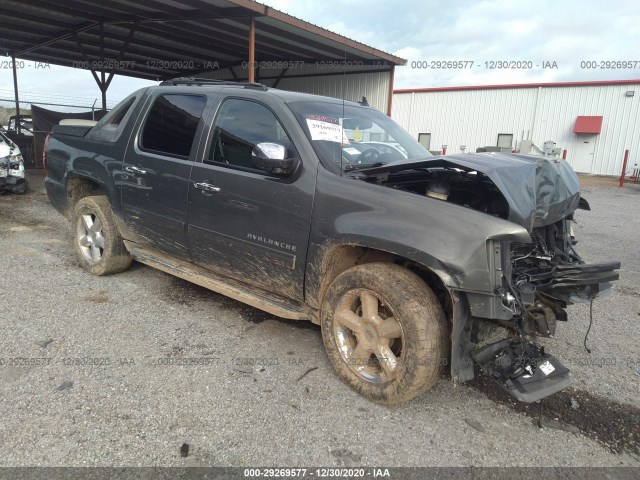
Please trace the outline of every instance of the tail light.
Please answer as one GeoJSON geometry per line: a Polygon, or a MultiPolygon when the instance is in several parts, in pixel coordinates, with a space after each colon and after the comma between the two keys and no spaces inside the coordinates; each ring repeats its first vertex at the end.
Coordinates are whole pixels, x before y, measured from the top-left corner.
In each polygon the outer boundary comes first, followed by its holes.
{"type": "Polygon", "coordinates": [[[42,160],[43,162],[43,166],[45,170],[45,173],[48,177],[47,163],[48,147],[48,143],[51,136],[50,132],[45,139],[43,147],[43,156],[42,160]]]}

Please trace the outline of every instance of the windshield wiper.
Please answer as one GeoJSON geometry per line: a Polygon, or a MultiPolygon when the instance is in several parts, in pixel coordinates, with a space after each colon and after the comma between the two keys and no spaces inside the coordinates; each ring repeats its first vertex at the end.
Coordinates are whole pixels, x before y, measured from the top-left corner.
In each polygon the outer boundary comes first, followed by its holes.
{"type": "Polygon", "coordinates": [[[349,172],[363,169],[374,168],[386,165],[386,163],[382,162],[376,162],[378,163],[368,164],[347,164],[344,168],[344,172],[349,172]]]}

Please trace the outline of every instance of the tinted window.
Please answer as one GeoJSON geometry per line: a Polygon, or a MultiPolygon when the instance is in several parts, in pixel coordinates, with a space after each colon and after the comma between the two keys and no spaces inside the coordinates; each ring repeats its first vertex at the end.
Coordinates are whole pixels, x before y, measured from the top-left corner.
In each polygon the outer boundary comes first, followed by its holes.
{"type": "Polygon", "coordinates": [[[132,113],[135,104],[142,92],[138,91],[120,102],[117,106],[103,117],[87,135],[87,138],[97,140],[113,142],[117,141],[132,113]]]}
{"type": "Polygon", "coordinates": [[[136,97],[131,97],[119,105],[113,110],[106,115],[104,119],[104,125],[110,127],[117,127],[122,121],[128,111],[136,100],[136,97]]]}
{"type": "Polygon", "coordinates": [[[141,148],[148,150],[173,156],[189,157],[198,124],[206,102],[206,97],[202,96],[190,95],[167,94],[158,97],[154,103],[144,125],[141,140],[141,148]]]}
{"type": "Polygon", "coordinates": [[[251,159],[252,150],[255,145],[265,142],[276,143],[283,145],[288,149],[288,157],[292,158],[297,156],[292,143],[281,124],[271,111],[264,106],[255,102],[236,99],[229,99],[224,102],[217,117],[209,153],[205,163],[218,163],[253,169],[255,168],[251,159]]]}

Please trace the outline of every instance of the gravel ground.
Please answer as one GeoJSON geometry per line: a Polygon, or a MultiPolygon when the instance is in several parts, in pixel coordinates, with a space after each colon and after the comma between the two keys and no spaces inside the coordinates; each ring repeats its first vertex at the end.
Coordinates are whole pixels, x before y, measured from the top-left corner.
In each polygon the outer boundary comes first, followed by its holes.
{"type": "Polygon", "coordinates": [[[516,407],[481,380],[456,387],[444,378],[431,391],[397,409],[374,405],[348,389],[336,376],[323,350],[320,329],[310,324],[281,320],[139,264],[119,275],[98,278],[82,272],[73,258],[66,220],[53,210],[35,177],[35,191],[26,196],[0,196],[0,358],[0,466],[263,466],[267,465],[386,466],[640,466],[638,439],[640,374],[638,338],[640,261],[638,253],[640,190],[585,187],[593,211],[578,213],[580,249],[587,260],[620,258],[624,265],[616,293],[594,305],[594,324],[589,337],[591,356],[583,350],[582,343],[588,323],[588,305],[570,307],[570,322],[559,326],[557,338],[547,342],[552,352],[572,366],[577,388],[552,402],[516,407]],[[15,357],[46,358],[45,365],[9,365],[15,357]],[[180,445],[190,444],[189,457],[180,457],[180,445]],[[259,365],[247,365],[257,358],[259,365]]]}

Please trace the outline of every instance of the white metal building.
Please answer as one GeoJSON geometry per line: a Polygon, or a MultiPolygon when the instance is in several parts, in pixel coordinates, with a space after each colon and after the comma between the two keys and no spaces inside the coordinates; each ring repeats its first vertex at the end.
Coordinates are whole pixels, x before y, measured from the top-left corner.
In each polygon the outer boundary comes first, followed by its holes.
{"type": "Polygon", "coordinates": [[[492,146],[519,150],[521,140],[529,140],[542,150],[545,141],[553,141],[562,151],[566,149],[566,158],[576,171],[604,175],[620,175],[625,148],[630,150],[629,169],[640,162],[640,80],[581,82],[490,86],[430,88],[394,91],[392,117],[430,150],[441,150],[444,144],[448,153],[467,152],[475,152],[477,148],[492,146]]]}

